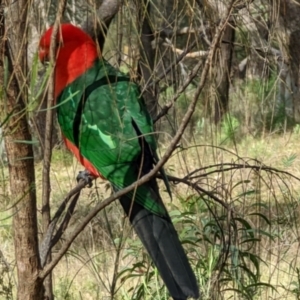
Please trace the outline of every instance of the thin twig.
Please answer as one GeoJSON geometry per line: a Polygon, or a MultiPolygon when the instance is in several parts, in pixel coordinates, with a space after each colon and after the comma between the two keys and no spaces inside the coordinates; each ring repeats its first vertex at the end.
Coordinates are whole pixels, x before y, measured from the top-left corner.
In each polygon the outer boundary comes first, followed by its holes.
{"type": "Polygon", "coordinates": [[[55,235],[51,241],[51,248],[58,242],[66,229],[73,214],[78,200],[80,195],[80,192],[79,192],[73,196],[70,204],[64,218],[59,227],[55,235]]]}
{"type": "MultiPolygon", "coordinates": [[[[185,58],[205,58],[207,55],[208,51],[204,50],[197,50],[197,51],[186,53],[185,58]]],[[[179,55],[182,55],[184,52],[185,51],[175,47],[171,42],[166,39],[167,41],[162,43],[163,46],[171,48],[173,52],[179,55]]]]}
{"type": "Polygon", "coordinates": [[[300,178],[296,176],[289,172],[272,167],[265,165],[257,160],[258,165],[251,165],[246,162],[244,164],[234,163],[222,163],[206,166],[202,168],[199,168],[191,172],[183,178],[186,179],[196,179],[202,177],[206,177],[211,174],[216,173],[238,169],[254,169],[258,171],[263,171],[284,174],[297,180],[300,181],[300,178]],[[204,170],[213,168],[217,168],[219,167],[223,169],[218,169],[208,172],[194,176],[191,175],[193,175],[204,170]],[[222,167],[227,166],[227,169],[222,167]]]}
{"type": "MultiPolygon", "coordinates": [[[[44,150],[44,158],[42,176],[42,221],[43,231],[46,232],[50,223],[50,192],[51,192],[50,177],[51,158],[52,152],[52,142],[53,120],[53,116],[54,112],[52,108],[54,105],[54,84],[55,80],[54,79],[55,73],[53,68],[53,72],[50,77],[49,82],[49,86],[47,96],[47,102],[46,125],[45,133],[44,150]]],[[[66,0],[61,0],[63,1],[59,1],[58,8],[51,38],[50,49],[50,61],[52,68],[55,64],[56,50],[57,43],[56,42],[60,21],[62,17],[66,7],[66,0]]],[[[48,237],[45,236],[43,240],[43,244],[41,248],[40,255],[40,260],[51,261],[50,243],[49,245],[45,244],[50,241],[52,236],[48,237]]],[[[53,296],[51,272],[48,272],[49,277],[45,279],[44,285],[45,287],[45,295],[51,300],[53,296]]]]}
{"type": "MultiPolygon", "coordinates": [[[[44,233],[43,240],[40,245],[40,250],[41,266],[44,267],[46,260],[46,258],[50,250],[57,242],[61,237],[63,233],[63,230],[60,235],[56,233],[55,237],[53,238],[52,239],[53,235],[57,223],[65,209],[70,199],[73,203],[73,199],[77,197],[78,198],[82,189],[89,183],[84,182],[86,181],[81,180],[80,181],[75,188],[74,188],[67,194],[65,198],[56,212],[49,225],[46,232],[44,233]]],[[[66,213],[70,215],[70,211],[66,211],[68,212],[66,213]]],[[[62,223],[63,224],[64,220],[62,223]]],[[[59,229],[58,232],[60,231],[59,229]]]]}
{"type": "Polygon", "coordinates": [[[179,36],[189,34],[187,35],[193,34],[197,34],[199,35],[208,29],[209,25],[210,24],[202,24],[204,25],[198,28],[193,28],[189,26],[188,26],[173,30],[174,29],[165,28],[158,31],[155,34],[160,37],[165,38],[165,37],[170,38],[175,36],[179,36]]]}
{"type": "MultiPolygon", "coordinates": [[[[182,51],[182,52],[173,63],[160,74],[161,75],[156,76],[156,77],[155,81],[149,84],[149,86],[156,84],[158,84],[172,69],[182,61],[185,57],[193,48],[197,43],[197,41],[194,41],[187,47],[183,50],[182,51]]],[[[149,87],[147,86],[144,88],[146,89],[149,87]]]]}
{"type": "Polygon", "coordinates": [[[203,62],[204,61],[200,60],[187,76],[186,80],[184,82],[179,88],[176,93],[167,104],[166,104],[162,107],[160,112],[153,121],[153,123],[155,123],[162,117],[167,114],[169,110],[180,96],[185,90],[196,76],[198,73],[198,72],[203,64],[203,62]]]}

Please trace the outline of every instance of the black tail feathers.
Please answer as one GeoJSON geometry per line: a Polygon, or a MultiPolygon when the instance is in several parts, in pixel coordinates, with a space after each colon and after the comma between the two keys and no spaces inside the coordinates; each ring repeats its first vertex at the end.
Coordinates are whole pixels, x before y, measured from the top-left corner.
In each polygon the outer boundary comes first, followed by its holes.
{"type": "Polygon", "coordinates": [[[174,300],[185,300],[191,297],[198,299],[199,297],[199,290],[197,284],[196,278],[192,270],[174,227],[169,218],[163,218],[153,214],[136,203],[132,204],[126,196],[119,200],[128,216],[130,211],[130,220],[135,230],[151,257],[154,263],[158,269],[163,280],[174,300]]]}

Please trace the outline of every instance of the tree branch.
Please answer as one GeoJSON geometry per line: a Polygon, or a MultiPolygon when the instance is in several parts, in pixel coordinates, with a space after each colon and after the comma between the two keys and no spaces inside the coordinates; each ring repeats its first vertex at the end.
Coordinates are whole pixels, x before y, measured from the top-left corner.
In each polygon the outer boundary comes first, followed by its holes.
{"type": "MultiPolygon", "coordinates": [[[[53,238],[53,234],[55,230],[56,225],[58,221],[65,209],[67,205],[71,198],[71,206],[74,200],[75,204],[78,201],[73,199],[78,199],[79,196],[81,191],[87,184],[85,181],[81,180],[77,185],[75,188],[74,188],[68,193],[53,217],[47,229],[47,231],[44,235],[43,240],[40,246],[40,250],[41,264],[43,268],[46,262],[46,258],[50,250],[57,242],[61,237],[63,233],[64,232],[60,229],[56,232],[60,232],[60,234],[56,233],[55,237],[53,238]]],[[[65,230],[66,225],[62,225],[67,221],[64,220],[61,224],[60,228],[63,226],[65,230]]],[[[68,215],[72,215],[73,211],[68,210],[66,214],[68,215]]]]}
{"type": "Polygon", "coordinates": [[[183,35],[188,34],[199,34],[206,30],[205,26],[203,26],[199,28],[192,28],[189,26],[185,27],[183,27],[179,29],[175,30],[174,30],[167,28],[159,30],[156,34],[157,35],[161,36],[159,37],[164,37],[171,38],[171,37],[183,35]]]}
{"type": "MultiPolygon", "coordinates": [[[[149,83],[149,86],[151,86],[154,84],[158,84],[173,68],[182,61],[185,57],[193,48],[197,43],[197,41],[195,41],[189,45],[186,49],[182,50],[182,53],[177,57],[176,61],[175,61],[163,72],[159,75],[157,76],[155,81],[151,83],[149,83]]],[[[147,87],[148,86],[144,87],[147,88],[147,87]]],[[[157,119],[157,118],[158,117],[154,118],[157,119]]]]}
{"type": "MultiPolygon", "coordinates": [[[[55,72],[53,67],[52,73],[49,80],[49,84],[47,96],[46,128],[45,129],[44,154],[42,177],[42,221],[43,231],[46,232],[48,227],[50,223],[50,198],[51,188],[50,177],[50,173],[52,150],[52,137],[53,125],[54,111],[52,108],[54,105],[55,96],[54,94],[55,72]]],[[[53,31],[51,36],[50,53],[50,63],[54,68],[56,55],[57,36],[60,23],[66,7],[66,0],[61,0],[59,4],[55,22],[53,27],[53,31]]],[[[45,293],[49,300],[53,300],[52,280],[50,272],[49,277],[44,281],[45,289],[45,293]]],[[[41,256],[42,253],[40,251],[40,259],[51,261],[51,252],[49,250],[43,252],[44,257],[41,256]]]]}
{"type": "Polygon", "coordinates": [[[136,6],[138,11],[138,20],[140,29],[139,30],[140,34],[139,39],[139,46],[140,58],[138,62],[138,68],[137,72],[139,77],[140,85],[144,86],[141,92],[145,101],[148,110],[151,117],[154,118],[156,117],[158,110],[158,86],[154,78],[153,74],[157,64],[156,59],[157,54],[155,49],[152,48],[151,45],[154,38],[154,33],[153,33],[150,21],[150,12],[152,8],[152,2],[145,0],[140,1],[135,1],[136,6]]]}
{"type": "MultiPolygon", "coordinates": [[[[162,117],[167,114],[170,109],[174,104],[176,101],[189,85],[196,76],[197,76],[198,72],[203,64],[203,62],[201,59],[196,65],[189,73],[186,78],[184,82],[178,89],[176,93],[167,104],[164,105],[161,109],[158,115],[153,120],[154,124],[155,123],[162,117]]],[[[210,49],[209,52],[210,54],[210,49]]]]}
{"type": "Polygon", "coordinates": [[[96,13],[92,12],[81,25],[81,28],[87,33],[95,40],[98,41],[99,46],[101,51],[103,48],[107,32],[110,24],[113,18],[117,13],[119,9],[122,4],[122,0],[103,0],[99,8],[97,8],[95,2],[94,3],[95,7],[93,8],[96,13]]]}
{"type": "MultiPolygon", "coordinates": [[[[185,54],[185,58],[203,58],[207,56],[208,52],[209,51],[200,50],[198,51],[196,51],[188,53],[185,54]]],[[[166,42],[162,43],[162,45],[166,47],[170,47],[172,50],[174,52],[180,55],[185,52],[184,51],[184,50],[179,49],[174,46],[169,39],[166,38],[166,42]]]]}

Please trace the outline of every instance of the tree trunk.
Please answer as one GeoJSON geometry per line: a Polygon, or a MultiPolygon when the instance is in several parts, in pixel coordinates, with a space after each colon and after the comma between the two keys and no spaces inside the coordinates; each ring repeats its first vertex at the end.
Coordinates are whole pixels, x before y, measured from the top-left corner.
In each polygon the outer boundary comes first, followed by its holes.
{"type": "Polygon", "coordinates": [[[219,63],[217,67],[217,98],[215,101],[215,116],[214,120],[215,124],[219,123],[226,112],[228,111],[229,99],[230,77],[232,61],[233,47],[235,32],[234,26],[235,25],[233,20],[227,24],[223,34],[222,43],[220,48],[219,59],[219,63]]]}
{"type": "Polygon", "coordinates": [[[292,94],[294,118],[298,123],[300,120],[300,78],[299,74],[300,70],[300,29],[300,21],[299,16],[300,12],[300,8],[298,3],[290,0],[284,1],[279,1],[279,12],[282,18],[282,22],[284,29],[289,31],[289,39],[288,50],[290,59],[291,73],[292,94]]]}
{"type": "Polygon", "coordinates": [[[37,277],[39,269],[38,238],[36,207],[35,181],[34,170],[34,163],[32,145],[24,141],[31,141],[26,115],[21,112],[26,108],[24,104],[18,96],[16,80],[10,84],[6,94],[6,100],[7,112],[14,111],[14,115],[10,118],[4,132],[4,137],[9,169],[11,193],[12,204],[14,204],[13,224],[14,238],[15,256],[17,264],[18,282],[17,298],[21,300],[29,300],[42,299],[43,284],[37,277]],[[21,118],[19,114],[24,114],[21,118]]]}
{"type": "Polygon", "coordinates": [[[137,8],[139,12],[138,15],[138,24],[141,28],[140,39],[140,58],[138,66],[138,71],[141,82],[141,84],[144,88],[143,96],[145,100],[147,108],[153,120],[157,116],[158,108],[158,90],[157,86],[154,82],[153,76],[155,67],[155,51],[152,47],[151,43],[154,37],[149,21],[151,5],[151,2],[144,0],[140,2],[142,3],[136,2],[137,8]]]}
{"type": "Polygon", "coordinates": [[[27,11],[30,1],[23,0],[15,1],[11,4],[7,13],[6,28],[4,26],[4,22],[1,22],[1,36],[6,35],[8,39],[2,39],[0,51],[0,72],[1,76],[0,80],[0,84],[3,89],[3,95],[1,103],[1,121],[7,120],[3,126],[3,131],[8,162],[11,192],[11,198],[14,210],[13,217],[13,228],[14,236],[15,256],[17,268],[18,282],[17,299],[22,300],[40,300],[43,296],[43,283],[38,277],[40,266],[38,248],[38,236],[36,206],[35,180],[33,152],[31,141],[31,137],[27,121],[26,108],[26,102],[28,93],[24,79],[27,75],[27,11]],[[8,81],[10,85],[6,86],[4,74],[12,74],[8,81]]]}

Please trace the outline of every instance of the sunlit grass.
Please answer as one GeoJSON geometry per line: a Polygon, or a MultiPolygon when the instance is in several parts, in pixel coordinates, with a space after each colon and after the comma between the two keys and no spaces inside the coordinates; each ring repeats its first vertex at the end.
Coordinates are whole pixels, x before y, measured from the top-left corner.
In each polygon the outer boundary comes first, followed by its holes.
{"type": "MultiPolygon", "coordinates": [[[[287,177],[282,182],[275,176],[256,175],[249,169],[240,169],[201,178],[198,183],[204,188],[221,195],[223,200],[234,209],[237,216],[243,218],[254,228],[263,230],[267,233],[254,232],[260,240],[251,250],[259,257],[259,282],[272,285],[273,289],[266,286],[253,287],[252,299],[297,299],[297,275],[296,268],[299,263],[297,259],[299,255],[299,226],[300,208],[299,195],[300,191],[298,181],[287,177]],[[263,219],[251,213],[260,213],[269,220],[270,225],[263,219]]],[[[58,265],[53,274],[55,295],[57,299],[138,299],[138,292],[143,293],[145,299],[168,299],[159,275],[150,267],[151,263],[135,234],[131,229],[117,202],[96,217],[75,241],[69,252],[58,265]],[[111,295],[112,282],[115,275],[117,280],[113,295],[111,295]],[[119,265],[116,274],[115,265],[117,259],[119,265]]],[[[299,148],[300,134],[295,132],[287,135],[270,135],[262,139],[246,136],[239,142],[225,145],[226,151],[221,148],[209,146],[210,143],[200,138],[197,146],[184,145],[176,150],[166,167],[167,172],[180,178],[198,168],[212,166],[206,172],[213,170],[213,164],[238,162],[238,157],[250,162],[252,157],[266,165],[289,172],[299,177],[299,148]]],[[[185,241],[184,245],[195,270],[204,299],[212,299],[216,292],[218,274],[217,267],[220,249],[203,239],[203,235],[212,217],[203,200],[191,188],[181,184],[171,184],[174,198],[172,203],[161,184],[162,194],[181,238],[185,241]],[[199,235],[194,233],[199,230],[199,235]]],[[[76,185],[76,176],[81,167],[65,150],[55,150],[51,174],[51,206],[53,214],[67,192],[76,185]]],[[[0,224],[0,249],[7,262],[12,266],[10,271],[14,274],[14,254],[11,227],[11,211],[8,200],[1,205],[0,224]]],[[[70,231],[95,203],[104,199],[111,192],[101,180],[97,180],[92,189],[85,188],[70,226],[70,231]]],[[[249,299],[234,292],[231,288],[240,289],[237,280],[219,284],[219,290],[225,300],[232,296],[236,299],[249,299]]],[[[36,165],[38,207],[40,211],[41,179],[41,164],[36,165]]],[[[217,215],[221,216],[226,212],[211,202],[211,206],[217,215]]],[[[7,180],[7,168],[2,167],[2,180],[7,180]]],[[[10,196],[6,185],[2,185],[2,194],[10,196]]],[[[226,269],[230,270],[232,258],[227,261],[226,269]]],[[[238,242],[240,249],[246,250],[240,240],[238,242]]],[[[2,289],[8,281],[7,277],[2,283],[2,289]]],[[[248,267],[255,273],[254,265],[248,267]]],[[[54,248],[54,256],[60,244],[54,248]]],[[[0,267],[4,268],[1,259],[0,267]]]]}

